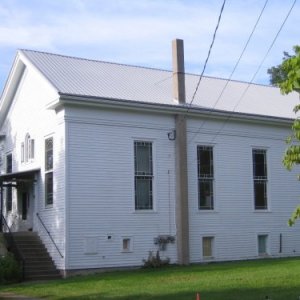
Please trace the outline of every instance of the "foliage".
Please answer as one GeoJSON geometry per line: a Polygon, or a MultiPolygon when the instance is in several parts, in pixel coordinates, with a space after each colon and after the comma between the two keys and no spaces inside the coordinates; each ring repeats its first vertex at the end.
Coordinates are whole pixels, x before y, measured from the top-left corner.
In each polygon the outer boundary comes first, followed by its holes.
{"type": "Polygon", "coordinates": [[[267,295],[272,300],[298,299],[300,295],[300,258],[290,258],[288,259],[267,259],[251,261],[218,263],[184,266],[169,266],[168,268],[131,270],[107,272],[95,275],[83,276],[78,276],[70,278],[45,282],[30,282],[0,287],[0,298],[2,293],[13,293],[36,298],[53,300],[70,299],[83,300],[87,299],[118,300],[177,300],[196,299],[196,292],[200,292],[201,300],[241,300],[265,299],[267,295]]]}
{"type": "Polygon", "coordinates": [[[143,267],[146,268],[157,268],[162,267],[170,264],[170,259],[169,258],[165,259],[161,259],[159,251],[156,252],[156,256],[155,254],[154,256],[152,251],[149,251],[149,254],[147,260],[144,259],[143,262],[144,263],[143,267]]]}
{"type": "MultiPolygon", "coordinates": [[[[282,82],[286,80],[287,74],[284,68],[282,68],[282,64],[279,65],[275,66],[274,66],[268,69],[267,72],[270,76],[270,83],[273,85],[278,85],[279,82],[282,82]]],[[[283,62],[288,59],[292,57],[289,53],[285,51],[284,53],[284,57],[282,59],[283,62]]]]}
{"type": "MultiPolygon", "coordinates": [[[[294,46],[295,55],[289,55],[286,51],[284,54],[283,62],[279,65],[268,70],[268,72],[271,76],[270,80],[271,84],[278,86],[283,94],[288,94],[293,91],[300,93],[300,46],[294,46]]],[[[296,165],[300,165],[300,120],[297,116],[293,123],[292,128],[292,134],[287,138],[287,142],[288,146],[285,152],[283,159],[283,163],[286,168],[290,170],[296,165]]],[[[300,217],[300,205],[294,211],[291,217],[288,222],[289,226],[294,225],[296,220],[300,217]]],[[[297,115],[300,109],[300,104],[295,106],[294,111],[297,115]]],[[[300,180],[300,176],[298,176],[299,181],[300,180]]]]}
{"type": "Polygon", "coordinates": [[[154,238],[154,244],[157,245],[158,245],[160,251],[165,251],[168,243],[174,243],[175,241],[175,237],[171,235],[159,235],[158,237],[154,238]]]}
{"type": "Polygon", "coordinates": [[[14,257],[11,253],[7,253],[4,257],[0,257],[0,284],[7,283],[17,282],[20,281],[21,277],[21,271],[20,267],[14,257]]]}

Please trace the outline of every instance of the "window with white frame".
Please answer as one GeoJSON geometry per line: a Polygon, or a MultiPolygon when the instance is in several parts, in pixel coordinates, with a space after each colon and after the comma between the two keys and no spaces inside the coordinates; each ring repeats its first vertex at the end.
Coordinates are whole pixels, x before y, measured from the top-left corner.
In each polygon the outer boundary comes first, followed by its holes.
{"type": "Polygon", "coordinates": [[[268,235],[266,234],[260,234],[262,235],[258,235],[258,254],[259,256],[263,256],[268,255],[268,235]]]}
{"type": "Polygon", "coordinates": [[[54,204],[53,203],[53,137],[52,137],[45,139],[45,202],[46,206],[54,204]]]}
{"type": "Polygon", "coordinates": [[[21,162],[28,162],[34,159],[35,153],[35,142],[27,132],[24,142],[21,143],[21,162]]]}
{"type": "Polygon", "coordinates": [[[266,150],[264,149],[253,149],[252,151],[253,163],[253,174],[254,196],[254,201],[255,209],[258,210],[266,209],[268,208],[267,197],[267,185],[268,181],[267,172],[267,165],[266,150]]]}
{"type": "Polygon", "coordinates": [[[121,241],[122,242],[121,246],[122,252],[132,252],[132,239],[129,237],[123,237],[121,241]]]}
{"type": "Polygon", "coordinates": [[[152,142],[142,141],[134,141],[134,156],[135,178],[135,210],[153,210],[153,182],[154,178],[153,173],[153,167],[152,142]]]}
{"type": "MultiPolygon", "coordinates": [[[[6,189],[6,208],[7,212],[13,211],[12,210],[12,186],[7,186],[6,189]]],[[[6,173],[12,173],[12,162],[13,164],[12,157],[12,153],[8,153],[6,157],[6,173]]]]}
{"type": "Polygon", "coordinates": [[[213,189],[214,182],[214,178],[213,155],[213,147],[209,146],[198,146],[197,149],[198,174],[198,208],[201,210],[214,210],[214,187],[213,189]]]}
{"type": "Polygon", "coordinates": [[[207,236],[202,238],[202,255],[204,259],[211,258],[214,256],[214,237],[212,236],[207,236]]]}

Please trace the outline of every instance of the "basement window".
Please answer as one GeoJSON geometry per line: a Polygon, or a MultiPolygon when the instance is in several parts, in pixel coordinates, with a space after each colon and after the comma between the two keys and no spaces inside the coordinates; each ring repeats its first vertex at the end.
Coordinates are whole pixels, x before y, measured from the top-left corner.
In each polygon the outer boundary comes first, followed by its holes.
{"type": "Polygon", "coordinates": [[[258,235],[258,255],[260,256],[264,256],[268,255],[268,235],[266,234],[261,234],[263,235],[258,235]]]}
{"type": "Polygon", "coordinates": [[[122,242],[121,249],[122,247],[122,252],[132,252],[132,239],[129,237],[124,237],[122,238],[122,242]]]}
{"type": "Polygon", "coordinates": [[[203,259],[209,259],[213,258],[214,254],[213,256],[214,238],[215,237],[209,236],[202,238],[202,251],[203,259]]]}

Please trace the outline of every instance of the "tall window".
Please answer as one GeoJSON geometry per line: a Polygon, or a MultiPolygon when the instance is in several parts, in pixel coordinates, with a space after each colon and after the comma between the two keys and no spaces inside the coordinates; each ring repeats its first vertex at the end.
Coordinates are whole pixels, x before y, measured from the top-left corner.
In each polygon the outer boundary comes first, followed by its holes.
{"type": "Polygon", "coordinates": [[[6,158],[6,173],[12,173],[12,155],[11,153],[7,155],[6,158]]]}
{"type": "Polygon", "coordinates": [[[45,201],[46,205],[52,205],[53,203],[53,139],[52,137],[45,140],[45,201]]]}
{"type": "Polygon", "coordinates": [[[254,191],[254,195],[255,209],[259,210],[260,209],[266,209],[268,208],[267,201],[267,180],[268,182],[267,173],[267,172],[266,150],[260,149],[254,149],[252,150],[253,162],[253,173],[254,191]]]}
{"type": "Polygon", "coordinates": [[[27,162],[34,159],[35,153],[35,148],[34,150],[35,144],[34,139],[32,139],[28,133],[27,133],[25,137],[25,141],[21,143],[21,162],[27,162]]]}
{"type": "Polygon", "coordinates": [[[25,149],[24,142],[22,142],[21,145],[21,162],[23,163],[25,160],[25,149]]]}
{"type": "MultiPolygon", "coordinates": [[[[7,212],[11,211],[12,209],[12,188],[11,186],[7,186],[6,189],[6,206],[7,212]]],[[[6,173],[12,173],[12,155],[11,153],[6,156],[6,173]]]]}
{"type": "Polygon", "coordinates": [[[197,149],[198,171],[198,203],[199,209],[204,210],[214,210],[214,200],[213,185],[214,179],[213,156],[213,147],[209,146],[198,146],[197,149]]]}
{"type": "Polygon", "coordinates": [[[134,153],[135,175],[135,210],[153,209],[153,171],[152,148],[152,143],[143,141],[134,141],[134,153]]]}

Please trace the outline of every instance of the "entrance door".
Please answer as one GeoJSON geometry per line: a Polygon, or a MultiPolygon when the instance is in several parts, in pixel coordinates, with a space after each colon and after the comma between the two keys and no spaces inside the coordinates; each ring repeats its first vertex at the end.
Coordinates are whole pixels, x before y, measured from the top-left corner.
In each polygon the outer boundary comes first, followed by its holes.
{"type": "Polygon", "coordinates": [[[28,209],[29,207],[29,199],[28,195],[29,196],[27,192],[22,192],[22,220],[27,220],[28,209]]]}
{"type": "Polygon", "coordinates": [[[31,201],[33,200],[31,187],[29,185],[25,185],[23,186],[19,186],[18,197],[18,215],[16,220],[17,226],[17,231],[25,231],[32,230],[33,214],[34,203],[31,201]]]}

